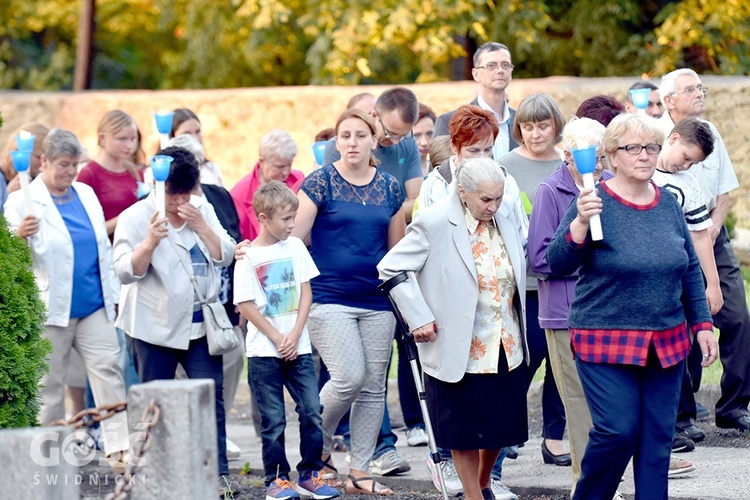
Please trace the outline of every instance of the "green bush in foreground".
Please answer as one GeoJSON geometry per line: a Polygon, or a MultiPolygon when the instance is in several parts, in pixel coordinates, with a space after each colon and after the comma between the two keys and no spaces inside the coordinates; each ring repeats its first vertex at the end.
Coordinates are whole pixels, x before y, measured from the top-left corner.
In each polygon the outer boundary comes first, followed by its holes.
{"type": "Polygon", "coordinates": [[[24,240],[11,234],[4,217],[0,214],[0,428],[26,427],[36,425],[39,408],[39,380],[48,369],[45,360],[52,348],[49,340],[42,338],[46,311],[35,282],[30,250],[24,240]]]}

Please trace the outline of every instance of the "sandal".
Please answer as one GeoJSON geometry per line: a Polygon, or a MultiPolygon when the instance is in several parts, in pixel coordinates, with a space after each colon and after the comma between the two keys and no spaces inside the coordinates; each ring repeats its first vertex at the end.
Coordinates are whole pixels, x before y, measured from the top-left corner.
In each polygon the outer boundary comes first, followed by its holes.
{"type": "Polygon", "coordinates": [[[358,478],[350,474],[349,473],[348,478],[352,484],[347,483],[345,487],[345,494],[364,494],[387,495],[393,495],[393,491],[386,486],[376,481],[370,476],[362,477],[358,478]],[[371,481],[372,484],[370,489],[364,488],[360,485],[359,481],[371,481]]]}
{"type": "Polygon", "coordinates": [[[329,486],[333,488],[338,489],[342,488],[344,485],[338,474],[338,470],[333,465],[331,461],[332,457],[330,454],[326,459],[322,461],[324,465],[323,469],[320,470],[320,478],[329,486]]]}

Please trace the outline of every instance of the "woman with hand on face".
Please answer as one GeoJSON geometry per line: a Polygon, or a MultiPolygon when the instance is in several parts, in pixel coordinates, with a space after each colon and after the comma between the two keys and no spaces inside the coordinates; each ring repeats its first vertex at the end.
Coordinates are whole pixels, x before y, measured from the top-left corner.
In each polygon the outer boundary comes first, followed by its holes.
{"type": "Polygon", "coordinates": [[[390,293],[413,333],[424,372],[428,407],[438,447],[450,449],[466,500],[494,499],[491,483],[492,468],[502,448],[527,439],[526,390],[525,367],[528,357],[524,332],[525,237],[517,214],[509,200],[504,199],[505,177],[502,169],[490,158],[480,157],[462,161],[456,172],[456,190],[442,203],[420,210],[407,230],[407,235],[378,263],[380,278],[385,281],[406,272],[408,279],[394,287],[390,293]]]}
{"type": "MultiPolygon", "coordinates": [[[[561,139],[564,122],[561,111],[552,97],[545,93],[528,95],[519,105],[514,121],[512,133],[519,146],[498,160],[518,182],[527,216],[532,214],[532,201],[541,182],[558,169],[563,159],[563,152],[557,146],[561,139]]],[[[562,466],[571,466],[571,459],[567,445],[562,441],[566,424],[564,407],[556,386],[551,366],[548,360],[544,379],[542,408],[543,418],[543,432],[542,453],[544,462],[562,466]]],[[[545,335],[538,322],[539,301],[536,276],[529,270],[526,283],[527,334],[531,356],[529,371],[529,383],[542,362],[548,357],[545,335]]],[[[513,459],[517,451],[510,450],[508,456],[513,459]]]]}
{"type": "MultiPolygon", "coordinates": [[[[29,186],[34,214],[27,214],[23,194],[19,191],[11,193],[5,205],[5,215],[11,228],[20,237],[27,239],[33,258],[36,281],[47,310],[45,337],[51,340],[53,349],[48,359],[50,370],[42,379],[40,421],[44,426],[65,417],[64,383],[69,366],[71,351],[74,347],[83,359],[96,406],[115,403],[125,400],[123,375],[118,363],[119,348],[113,322],[115,316],[111,246],[107,234],[102,208],[93,190],[85,184],[73,182],[82,148],[77,138],[69,131],[54,128],[46,135],[42,147],[40,173],[29,186]]],[[[128,447],[128,422],[126,412],[121,412],[102,422],[104,448],[115,471],[122,474],[128,447]]]]}
{"type": "Polygon", "coordinates": [[[138,130],[135,121],[127,114],[119,110],[112,110],[105,113],[98,126],[98,144],[100,149],[94,159],[81,169],[78,180],[92,187],[103,207],[107,224],[108,234],[113,235],[120,213],[137,201],[143,190],[143,173],[135,162],[140,147],[138,130]]]}
{"type": "Polygon", "coordinates": [[[141,382],[174,378],[177,365],[181,364],[189,378],[209,378],[215,381],[215,401],[218,447],[218,470],[220,477],[228,474],[226,443],[222,356],[213,356],[209,353],[201,306],[190,277],[182,265],[190,266],[206,303],[214,302],[219,294],[220,280],[216,267],[231,265],[235,243],[222,227],[211,205],[201,197],[191,195],[199,181],[198,165],[194,155],[183,148],[169,147],[159,153],[173,158],[165,185],[165,218],[158,218],[155,192],[122,212],[115,232],[114,255],[114,269],[123,286],[119,313],[116,325],[128,334],[128,342],[136,360],[136,367],[141,382]]]}
{"type": "MultiPolygon", "coordinates": [[[[176,108],[174,112],[172,124],[172,129],[170,133],[170,138],[172,138],[187,134],[193,136],[203,147],[203,141],[202,126],[199,118],[194,112],[186,108],[176,108]]],[[[200,169],[200,183],[215,185],[223,187],[223,178],[218,166],[204,156],[200,161],[199,165],[200,169]]]]}
{"type": "Polygon", "coordinates": [[[322,459],[327,464],[322,476],[333,486],[341,487],[330,457],[333,434],[340,419],[351,406],[351,461],[349,478],[345,488],[347,493],[389,495],[393,491],[371,478],[368,471],[383,416],[386,373],[391,351],[395,321],[386,298],[380,291],[376,265],[385,254],[403,235],[405,223],[400,209],[406,195],[395,178],[375,167],[377,160],[371,155],[375,146],[375,124],[369,115],[359,109],[348,109],[338,119],[336,125],[336,143],[341,159],[313,172],[304,180],[298,193],[300,204],[293,235],[309,241],[311,255],[321,274],[312,280],[313,302],[307,323],[311,339],[332,377],[321,390],[324,442],[322,459]]]}
{"type": "Polygon", "coordinates": [[[434,111],[428,106],[419,102],[419,112],[418,119],[412,130],[413,134],[418,146],[421,162],[423,177],[427,176],[432,167],[428,158],[429,148],[432,141],[435,126],[436,116],[434,111]]]}
{"type": "Polygon", "coordinates": [[[652,182],[664,134],[655,120],[644,115],[624,114],[614,118],[606,130],[603,145],[608,164],[615,173],[612,179],[600,181],[597,193],[584,188],[566,214],[547,250],[546,259],[553,274],[564,276],[577,270],[579,275],[568,321],[576,364],[593,423],[573,499],[612,499],[629,461],[633,459],[636,496],[667,500],[668,494],[667,479],[684,363],[695,335],[703,355],[703,366],[709,366],[717,357],[717,343],[714,335],[700,267],[683,214],[676,198],[652,182]],[[591,216],[600,214],[604,241],[591,241],[588,231],[591,216]]]}

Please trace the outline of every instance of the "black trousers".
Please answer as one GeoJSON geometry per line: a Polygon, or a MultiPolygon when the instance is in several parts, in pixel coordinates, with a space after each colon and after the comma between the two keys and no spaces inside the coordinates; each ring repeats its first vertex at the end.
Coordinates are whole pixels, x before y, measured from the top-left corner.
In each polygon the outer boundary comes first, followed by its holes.
{"type": "Polygon", "coordinates": [[[716,414],[728,418],[735,418],[748,414],[748,405],[750,401],[750,313],[747,305],[743,279],[740,270],[738,261],[731,246],[726,228],[723,226],[714,245],[714,253],[724,301],[723,307],[713,318],[715,326],[720,330],[719,343],[719,352],[724,371],[721,380],[721,396],[716,405],[716,414]]]}

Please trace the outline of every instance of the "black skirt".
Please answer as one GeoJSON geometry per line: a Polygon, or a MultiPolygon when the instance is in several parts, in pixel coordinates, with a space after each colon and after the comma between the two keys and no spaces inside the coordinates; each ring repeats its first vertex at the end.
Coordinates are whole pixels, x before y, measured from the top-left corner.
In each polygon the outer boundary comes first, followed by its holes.
{"type": "Polygon", "coordinates": [[[501,352],[497,374],[466,374],[459,382],[453,383],[444,382],[425,374],[425,388],[429,413],[438,447],[460,450],[494,449],[516,445],[528,440],[527,406],[526,399],[526,363],[508,373],[505,355],[501,352]]]}

